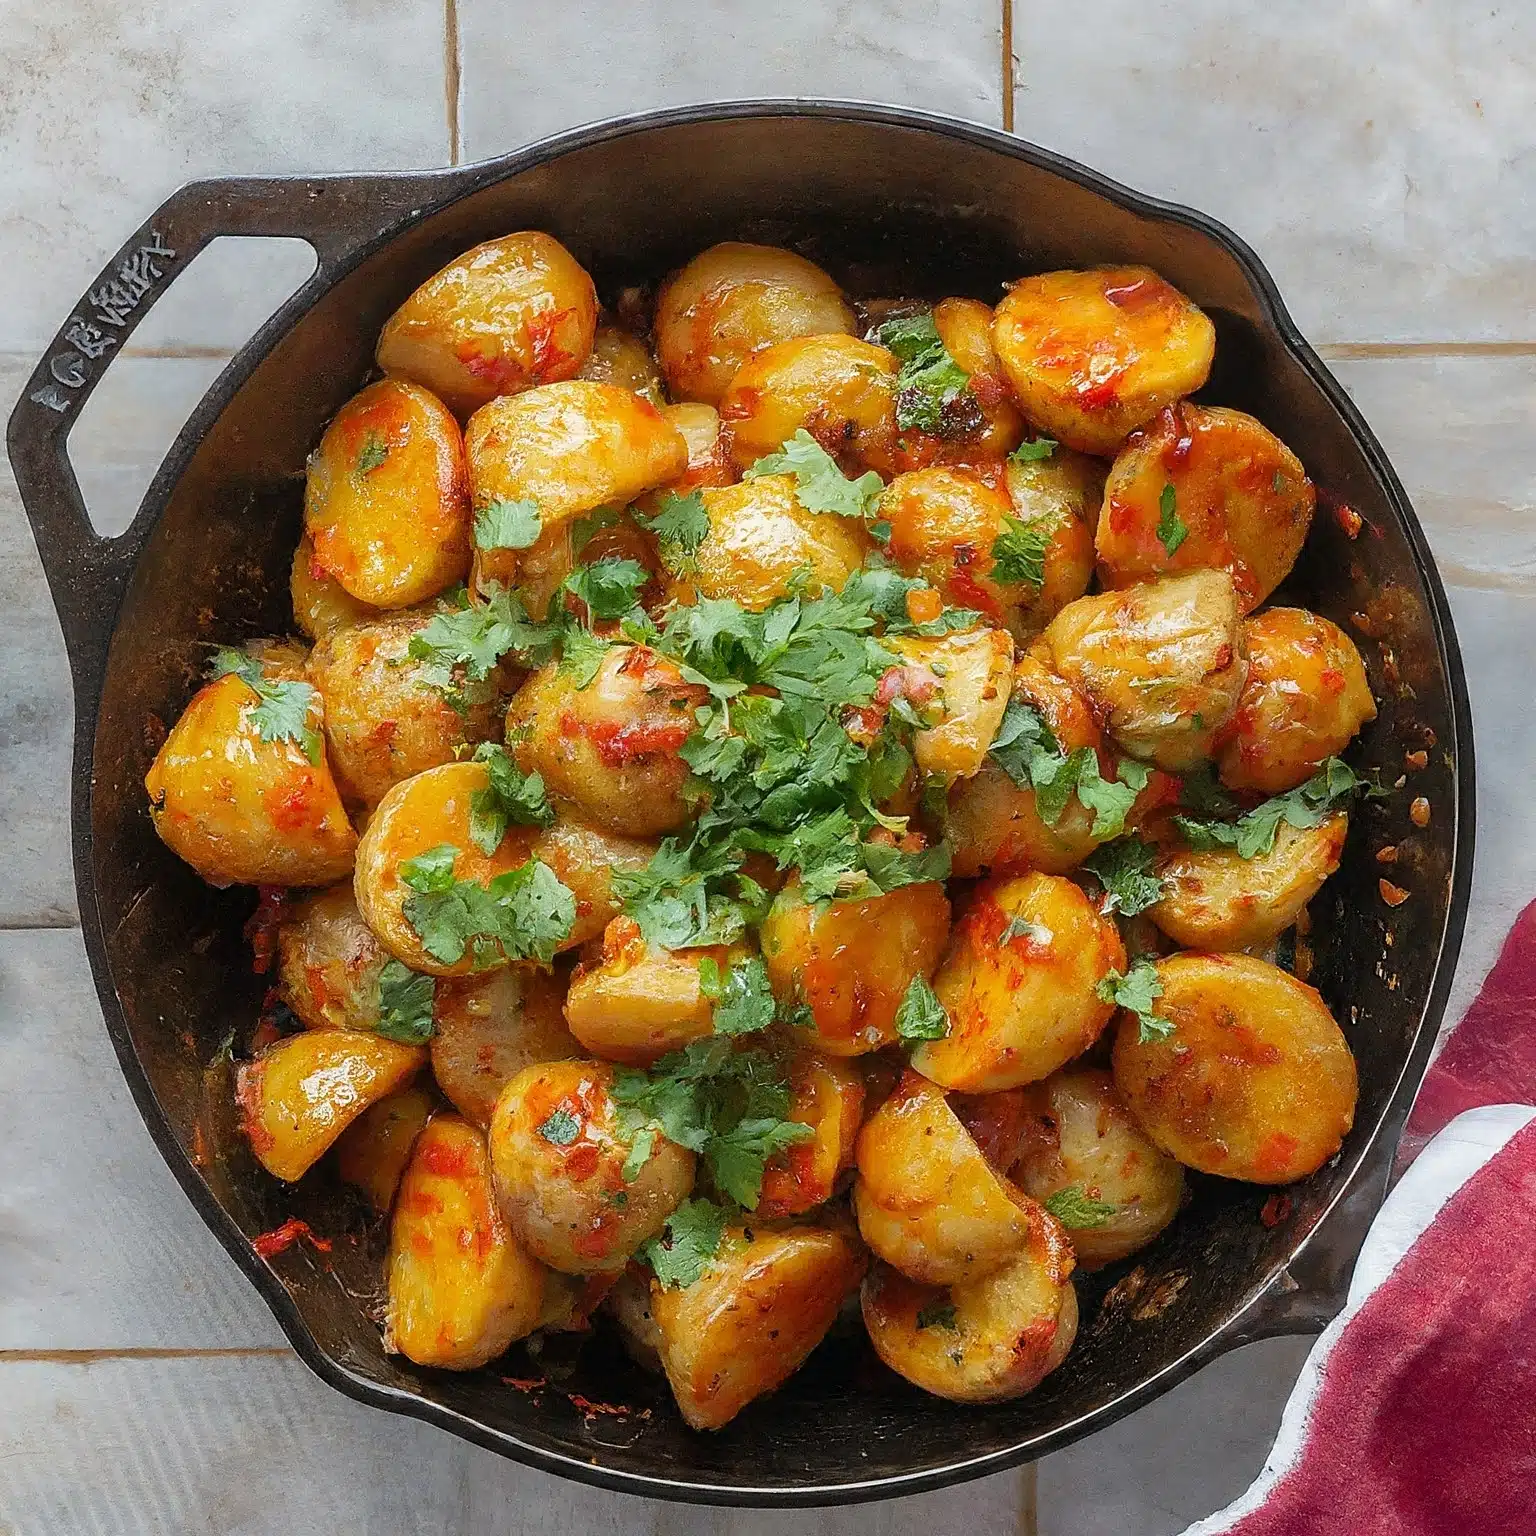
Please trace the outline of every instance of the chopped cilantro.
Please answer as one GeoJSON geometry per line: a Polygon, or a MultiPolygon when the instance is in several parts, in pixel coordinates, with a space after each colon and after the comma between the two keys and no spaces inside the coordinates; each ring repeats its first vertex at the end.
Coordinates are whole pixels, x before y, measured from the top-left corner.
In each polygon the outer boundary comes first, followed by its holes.
{"type": "Polygon", "coordinates": [[[569,1146],[575,1141],[581,1130],[581,1123],[577,1116],[563,1106],[555,1109],[536,1129],[538,1135],[546,1141],[557,1146],[569,1146]]]}
{"type": "Polygon", "coordinates": [[[775,1005],[765,965],[761,958],[754,956],[738,962],[718,983],[719,991],[713,1018],[713,1028],[716,1034],[737,1035],[763,1030],[774,1021],[775,1005]]]}
{"type": "Polygon", "coordinates": [[[992,567],[991,578],[1001,583],[1030,585],[1039,591],[1044,581],[1044,562],[1053,531],[1043,526],[1043,519],[1026,523],[1005,514],[1003,531],[997,535],[991,547],[992,567]]]}
{"type": "Polygon", "coordinates": [[[1175,488],[1171,483],[1166,483],[1162,491],[1159,500],[1160,515],[1156,533],[1168,556],[1172,557],[1188,536],[1189,529],[1177,513],[1177,496],[1175,488]]]}
{"type": "Polygon", "coordinates": [[[572,625],[564,633],[561,648],[560,671],[573,678],[578,691],[587,688],[596,677],[610,648],[610,642],[580,625],[572,625]]]}
{"type": "Polygon", "coordinates": [[[714,1185],[720,1192],[747,1209],[754,1209],[759,1199],[766,1162],[793,1146],[814,1138],[814,1128],[801,1122],[771,1117],[739,1120],[733,1127],[714,1136],[705,1145],[703,1156],[714,1185]]]}
{"type": "Polygon", "coordinates": [[[1098,984],[1096,991],[1100,1001],[1113,1004],[1134,1014],[1138,1018],[1140,1042],[1144,1043],[1165,1038],[1175,1030],[1174,1022],[1155,1013],[1155,1002],[1162,994],[1163,988],[1154,963],[1143,957],[1135,960],[1125,974],[1113,971],[1098,984]]]}
{"type": "Polygon", "coordinates": [[[1232,847],[1245,860],[1269,854],[1281,823],[1303,830],[1316,827],[1360,791],[1372,795],[1384,793],[1369,781],[1356,775],[1341,759],[1331,756],[1308,781],[1285,794],[1268,799],[1231,822],[1197,816],[1175,815],[1172,821],[1190,847],[1198,851],[1211,851],[1221,847],[1232,847]]]}
{"type": "Polygon", "coordinates": [[[896,416],[898,429],[942,433],[948,425],[945,411],[969,391],[970,376],[956,362],[945,347],[931,312],[885,322],[878,331],[880,342],[898,358],[900,365],[896,389],[896,416]]]}
{"type": "Polygon", "coordinates": [[[1101,1226],[1119,1212],[1117,1205],[1090,1197],[1082,1187],[1069,1185],[1055,1192],[1044,1203],[1046,1209],[1066,1227],[1073,1229],[1089,1229],[1101,1226]]]}
{"type": "Polygon", "coordinates": [[[957,1331],[957,1310],[954,1304],[935,1301],[921,1308],[916,1315],[916,1328],[921,1331],[936,1327],[949,1331],[957,1331]]]}
{"type": "Polygon", "coordinates": [[[658,508],[654,516],[647,520],[646,525],[657,540],[661,556],[668,569],[679,576],[690,574],[694,568],[697,551],[709,533],[710,524],[702,495],[697,489],[684,494],[665,492],[658,499],[658,508]]]}
{"type": "Polygon", "coordinates": [[[475,547],[487,551],[501,549],[521,550],[530,547],[542,533],[542,521],[537,503],[530,500],[495,499],[482,507],[475,515],[473,533],[475,547]]]}
{"type": "Polygon", "coordinates": [[[404,904],[404,916],[429,953],[445,964],[456,964],[468,951],[478,968],[504,961],[536,960],[547,964],[575,924],[575,897],[548,866],[535,858],[492,879],[488,886],[454,877],[458,849],[445,843],[400,864],[400,879],[413,891],[404,904]]]}
{"type": "Polygon", "coordinates": [[[410,638],[407,654],[411,660],[422,662],[422,681],[442,692],[455,708],[467,714],[469,699],[465,684],[484,682],[507,653],[517,652],[534,665],[541,664],[553,655],[556,632],[551,626],[532,622],[516,593],[497,585],[491,589],[483,603],[471,604],[463,587],[449,597],[455,606],[437,614],[410,638]]]}
{"type": "Polygon", "coordinates": [[[933,1040],[946,1038],[950,1027],[947,1013],[924,976],[919,974],[912,978],[895,1015],[895,1028],[899,1037],[906,1040],[933,1040]]]}
{"type": "Polygon", "coordinates": [[[1131,835],[1102,845],[1084,862],[1084,867],[1098,878],[1106,893],[1104,911],[1119,910],[1127,916],[1134,916],[1146,910],[1162,898],[1164,888],[1161,879],[1153,873],[1158,849],[1131,835]]]}
{"type": "Polygon", "coordinates": [[[1149,769],[1132,759],[1121,760],[1115,781],[1102,778],[1095,749],[1085,746],[1064,754],[1045,720],[1035,708],[1018,699],[1011,699],[989,753],[1018,787],[1034,789],[1037,812],[1047,825],[1056,825],[1074,793],[1082,804],[1094,812],[1093,837],[1104,840],[1119,836],[1138,793],[1148,782],[1149,769]]]}
{"type": "Polygon", "coordinates": [[[431,1037],[434,1029],[433,1010],[435,995],[435,980],[432,976],[416,973],[391,957],[383,965],[378,977],[379,1017],[375,1028],[378,1035],[407,1044],[422,1044],[431,1037]]]}
{"type": "Polygon", "coordinates": [[[809,511],[834,514],[863,521],[871,517],[885,486],[878,474],[870,470],[852,481],[845,477],[834,459],[810,433],[802,428],[785,442],[781,450],[757,460],[745,473],[744,478],[750,479],[769,474],[790,473],[796,478],[798,499],[809,511]]]}
{"type": "Polygon", "coordinates": [[[1042,461],[1051,457],[1058,444],[1055,440],[1041,437],[1034,440],[1021,442],[1008,456],[1011,461],[1022,463],[1042,461]]]}
{"type": "Polygon", "coordinates": [[[562,586],[586,606],[595,620],[613,620],[623,618],[636,608],[640,592],[650,580],[650,572],[637,561],[615,557],[606,557],[588,565],[578,566],[565,580],[562,586]]]}
{"type": "Polygon", "coordinates": [[[634,1133],[629,1152],[621,1169],[621,1177],[627,1183],[632,1183],[649,1160],[653,1152],[656,1136],[659,1134],[655,1128],[647,1126],[641,1128],[634,1133]]]}
{"type": "Polygon", "coordinates": [[[358,475],[366,475],[383,464],[386,460],[389,452],[389,445],[378,431],[371,430],[366,432],[357,460],[356,467],[358,475]]]}
{"type": "Polygon", "coordinates": [[[640,1252],[650,1265],[660,1283],[666,1287],[690,1286],[701,1277],[718,1251],[724,1235],[728,1213],[724,1208],[706,1199],[689,1198],[667,1218],[663,1235],[644,1244],[640,1252]]]}
{"type": "Polygon", "coordinates": [[[548,827],[554,823],[555,813],[548,800],[543,779],[538,773],[524,774],[502,746],[483,742],[476,748],[473,760],[487,766],[488,786],[473,792],[471,799],[470,835],[473,842],[488,856],[494,853],[504,837],[509,825],[529,825],[548,827]]]}
{"type": "Polygon", "coordinates": [[[263,742],[293,740],[312,764],[319,764],[323,754],[323,736],[309,722],[310,711],[317,698],[315,690],[306,682],[268,679],[259,661],[248,652],[222,647],[216,653],[210,675],[215,679],[232,674],[239,677],[257,696],[257,704],[249,711],[249,719],[263,742]]]}

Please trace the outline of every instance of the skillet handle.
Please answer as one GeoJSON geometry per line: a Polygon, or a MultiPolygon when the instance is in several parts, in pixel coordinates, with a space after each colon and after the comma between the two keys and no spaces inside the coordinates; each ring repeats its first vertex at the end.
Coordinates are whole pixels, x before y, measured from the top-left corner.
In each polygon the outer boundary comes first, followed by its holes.
{"type": "Polygon", "coordinates": [[[337,268],[428,196],[427,176],[377,175],[305,179],[233,178],[191,183],[177,190],[113,256],[75,307],[31,375],[9,419],[6,443],[77,678],[98,676],[123,592],[151,528],[142,511],[127,531],[114,538],[101,537],[92,527],[67,450],[67,436],[82,407],[138,324],[207,243],[222,235],[299,237],[317,252],[317,270],[290,303],[302,305],[331,281],[337,268]]]}

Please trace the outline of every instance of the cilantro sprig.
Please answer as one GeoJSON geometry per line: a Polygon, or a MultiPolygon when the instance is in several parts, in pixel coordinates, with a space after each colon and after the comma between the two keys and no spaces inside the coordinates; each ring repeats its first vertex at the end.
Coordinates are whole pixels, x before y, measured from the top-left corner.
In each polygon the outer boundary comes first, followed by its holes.
{"type": "Polygon", "coordinates": [[[526,549],[536,542],[542,531],[542,520],[538,504],[532,500],[496,499],[487,503],[476,512],[473,527],[473,537],[476,547],[484,551],[504,549],[519,550],[526,549]]]}
{"type": "Polygon", "coordinates": [[[1118,910],[1128,917],[1137,915],[1159,902],[1164,892],[1164,883],[1153,871],[1158,855],[1157,848],[1131,834],[1100,846],[1084,862],[1084,867],[1098,879],[1105,891],[1104,912],[1118,910]]]}
{"type": "Polygon", "coordinates": [[[708,535],[710,526],[707,510],[701,493],[696,489],[685,494],[666,492],[659,497],[656,513],[648,519],[640,519],[656,539],[662,560],[676,576],[690,575],[695,568],[697,552],[708,535]]]}
{"type": "Polygon", "coordinates": [[[257,696],[257,704],[249,710],[249,719],[263,742],[293,740],[312,764],[319,764],[323,754],[323,737],[309,722],[309,714],[317,696],[311,685],[302,681],[268,679],[259,660],[247,652],[230,648],[220,648],[215,655],[209,676],[216,679],[229,675],[238,676],[257,696]]]}
{"type": "Polygon", "coordinates": [[[1027,585],[1039,590],[1044,582],[1045,572],[1044,563],[1054,530],[1046,526],[1042,518],[1027,523],[1005,514],[1003,529],[995,538],[990,551],[993,563],[990,576],[999,583],[1027,585]]]}
{"type": "Polygon", "coordinates": [[[947,1013],[924,976],[918,973],[910,982],[895,1015],[895,1030],[900,1039],[915,1041],[944,1039],[949,1034],[950,1023],[947,1013]]]}
{"type": "Polygon", "coordinates": [[[1360,792],[1375,797],[1387,792],[1355,772],[1339,758],[1330,756],[1311,778],[1290,792],[1268,799],[1231,822],[1207,816],[1175,815],[1171,820],[1190,847],[1201,852],[1231,846],[1244,861],[1269,854],[1282,823],[1300,830],[1315,828],[1360,792]]]}
{"type": "Polygon", "coordinates": [[[1167,1038],[1176,1029],[1173,1021],[1156,1013],[1155,1004],[1164,991],[1154,963],[1145,957],[1138,957],[1124,974],[1112,970],[1097,986],[1097,995],[1101,1001],[1115,1005],[1135,1015],[1138,1021],[1140,1042],[1146,1043],[1167,1038]]]}
{"type": "Polygon", "coordinates": [[[1042,437],[1037,439],[1023,441],[1007,455],[1009,460],[1020,464],[1043,461],[1051,458],[1059,443],[1055,440],[1042,437]]]}
{"type": "Polygon", "coordinates": [[[431,976],[414,972],[393,957],[384,962],[378,977],[379,1011],[376,1033],[390,1039],[410,1044],[424,1044],[434,1033],[435,979],[431,976]]]}
{"type": "Polygon", "coordinates": [[[713,1029],[716,1034],[733,1036],[754,1033],[767,1028],[775,1020],[776,1008],[765,964],[760,957],[752,956],[739,961],[722,976],[717,962],[710,956],[703,956],[699,964],[701,990],[704,996],[714,1002],[713,1029]]]}
{"type": "Polygon", "coordinates": [[[470,837],[488,857],[496,852],[511,825],[551,826],[556,815],[548,799],[543,779],[538,773],[524,774],[501,745],[481,742],[472,759],[487,768],[488,784],[471,795],[470,837]]]}
{"type": "Polygon", "coordinates": [[[950,355],[939,333],[931,310],[917,315],[888,321],[879,328],[879,341],[898,358],[900,365],[896,388],[896,419],[899,430],[915,429],[940,435],[968,429],[979,411],[969,388],[970,376],[950,355]],[[969,413],[954,409],[963,396],[971,406],[969,413]]]}
{"type": "Polygon", "coordinates": [[[707,1199],[691,1198],[682,1203],[668,1218],[661,1236],[650,1240],[641,1247],[640,1254],[650,1265],[660,1283],[666,1287],[687,1287],[700,1279],[719,1250],[730,1214],[725,1208],[707,1199]]]}
{"type": "Polygon", "coordinates": [[[844,475],[832,455],[805,429],[801,427],[787,440],[779,451],[760,458],[745,471],[744,478],[750,480],[764,475],[788,473],[795,477],[797,498],[808,511],[833,514],[862,521],[871,520],[885,484],[877,473],[869,470],[852,481],[844,475]]]}
{"type": "Polygon", "coordinates": [[[1092,1197],[1081,1186],[1069,1185],[1050,1195],[1044,1203],[1046,1209],[1069,1229],[1092,1229],[1102,1226],[1119,1212],[1119,1206],[1092,1197]]]}

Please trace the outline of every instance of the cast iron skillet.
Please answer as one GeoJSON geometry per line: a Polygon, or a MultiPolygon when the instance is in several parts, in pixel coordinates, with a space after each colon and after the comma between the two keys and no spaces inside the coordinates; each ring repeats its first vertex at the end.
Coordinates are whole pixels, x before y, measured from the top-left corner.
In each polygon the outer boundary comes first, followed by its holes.
{"type": "Polygon", "coordinates": [[[182,188],[123,246],[49,348],[9,421],[9,450],[68,644],[76,696],[72,834],[82,925],[108,1031],[150,1133],[198,1211],[258,1288],[301,1357],[352,1398],[422,1418],[511,1457],[588,1483],[673,1499],[768,1506],[850,1502],[950,1485],[1053,1451],[1130,1413],[1224,1351],[1269,1334],[1315,1330],[1336,1313],[1365,1226],[1385,1195],[1390,1153],[1428,1060],[1459,948],[1472,871],[1473,754],[1463,672],[1444,596],[1415,515],[1377,440],[1290,322],[1270,279],[1247,246],[1205,216],[1138,195],[1051,153],[977,126],[890,107],[796,101],[682,108],[583,128],[486,164],[421,174],[207,181],[182,188]],[[920,1395],[877,1364],[854,1328],[831,1340],[790,1384],[714,1436],[687,1432],[664,1393],[606,1340],[460,1377],[384,1355],[375,1321],[381,1236],[345,1188],[323,1176],[286,1189],[258,1170],[231,1123],[228,1069],[217,1048],[232,1028],[246,1038],[263,990],[240,937],[252,892],[212,892],[156,840],[141,785],[161,723],[174,719],[206,664],[209,643],[289,628],[287,572],[299,518],[305,457],[328,418],[365,378],[381,322],[423,278],[476,241],[521,228],[548,229],[570,246],[609,298],[723,237],[791,243],[826,264],[854,294],[998,295],[1000,281],[1034,270],[1107,261],[1148,262],[1211,313],[1220,337],[1208,397],[1253,411],[1295,447],[1327,494],[1290,594],[1341,622],[1365,614],[1367,661],[1382,709],[1357,755],[1395,780],[1408,750],[1429,753],[1410,790],[1356,816],[1343,868],[1317,904],[1316,977],[1360,1063],[1356,1127],[1331,1165],[1266,1208],[1266,1190],[1196,1178],[1193,1207],[1135,1263],[1078,1279],[1084,1324],[1069,1362],[1023,1401],[978,1410],[920,1395]],[[319,253],[317,272],[238,354],[192,415],[121,538],[92,532],[65,449],[71,422],[134,325],[200,248],[219,234],[305,237],[319,253]],[[265,1263],[248,1241],[293,1214],[337,1241],[327,1257],[300,1243],[265,1263]],[[1378,896],[1376,847],[1400,846],[1392,877],[1411,897],[1391,913],[1378,896]],[[1423,832],[1407,820],[1412,793],[1428,795],[1435,815],[1423,832]],[[1353,541],[1333,509],[1341,497],[1366,520],[1353,541]],[[625,1414],[582,1412],[586,1399],[630,1409],[625,1414]],[[538,1391],[504,1383],[502,1375],[547,1381],[538,1391]]]}

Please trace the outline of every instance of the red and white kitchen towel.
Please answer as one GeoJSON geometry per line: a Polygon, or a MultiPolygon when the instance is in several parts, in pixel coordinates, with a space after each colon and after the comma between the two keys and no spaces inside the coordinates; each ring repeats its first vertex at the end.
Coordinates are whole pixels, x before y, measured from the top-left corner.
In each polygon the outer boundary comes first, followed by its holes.
{"type": "Polygon", "coordinates": [[[1536,1536],[1536,907],[1522,912],[1475,1001],[1432,1067],[1413,1109],[1398,1158],[1410,1165],[1371,1228],[1355,1271],[1347,1306],[1314,1346],[1285,1412],[1277,1440],[1259,1478],[1237,1502],[1189,1528],[1184,1536],[1536,1536]]]}

